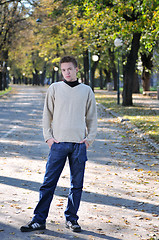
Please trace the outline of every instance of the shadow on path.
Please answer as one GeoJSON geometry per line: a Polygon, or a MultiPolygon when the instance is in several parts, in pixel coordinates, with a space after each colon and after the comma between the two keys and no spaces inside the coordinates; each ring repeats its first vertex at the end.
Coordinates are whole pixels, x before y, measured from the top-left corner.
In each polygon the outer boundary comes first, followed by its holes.
{"type": "MultiPolygon", "coordinates": [[[[122,240],[120,239],[109,236],[91,231],[84,230],[83,229],[81,233],[72,233],[73,232],[63,233],[52,230],[47,229],[42,231],[37,231],[33,232],[23,233],[18,229],[13,226],[10,225],[12,224],[7,225],[2,223],[0,223],[0,230],[1,228],[0,237],[1,239],[6,240],[23,239],[23,240],[31,238],[32,239],[37,240],[47,239],[47,238],[51,239],[51,237],[58,239],[74,239],[74,238],[73,234],[76,234],[75,238],[77,238],[80,240],[84,240],[86,239],[85,236],[91,236],[99,239],[114,240],[122,240]]],[[[52,225],[53,229],[55,226],[52,225]]]]}
{"type": "MultiPolygon", "coordinates": [[[[141,211],[143,212],[159,214],[159,206],[153,204],[147,203],[145,203],[141,204],[141,201],[132,200],[121,198],[105,195],[100,194],[86,191],[83,191],[82,200],[82,201],[97,204],[112,206],[121,208],[123,207],[128,209],[141,211]]],[[[17,187],[34,191],[39,191],[40,186],[41,184],[37,182],[30,181],[19,179],[7,177],[4,177],[0,176],[0,182],[3,184],[11,186],[17,187]]],[[[55,195],[63,197],[67,197],[68,195],[69,189],[70,188],[57,186],[55,193],[55,195]]]]}

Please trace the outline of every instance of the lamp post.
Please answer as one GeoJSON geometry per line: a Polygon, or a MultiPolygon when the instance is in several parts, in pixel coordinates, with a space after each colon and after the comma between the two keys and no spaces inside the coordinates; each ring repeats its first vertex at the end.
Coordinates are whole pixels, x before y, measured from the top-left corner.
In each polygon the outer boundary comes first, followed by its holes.
{"type": "Polygon", "coordinates": [[[114,41],[114,44],[116,48],[117,46],[118,56],[118,67],[117,82],[117,103],[119,106],[120,102],[120,82],[119,75],[120,77],[119,70],[119,46],[120,48],[123,44],[121,39],[120,38],[116,38],[114,41]]]}
{"type": "Polygon", "coordinates": [[[9,81],[10,81],[9,76],[9,72],[11,68],[8,66],[7,69],[7,74],[6,85],[8,89],[9,81]]]}
{"type": "MultiPolygon", "coordinates": [[[[94,81],[93,83],[94,80],[92,78],[91,63],[91,52],[90,47],[89,45],[88,52],[89,66],[89,84],[94,92],[94,81]]],[[[97,62],[99,60],[99,56],[97,55],[92,55],[92,61],[97,62]]]]}
{"type": "Polygon", "coordinates": [[[91,54],[90,45],[88,48],[88,53],[89,67],[89,84],[92,88],[92,84],[91,71],[91,54]]]}
{"type": "MultiPolygon", "coordinates": [[[[98,62],[99,58],[99,56],[97,55],[92,55],[92,61],[94,62],[98,62]]],[[[94,73],[92,76],[92,89],[94,93],[94,76],[95,72],[94,73]]],[[[96,66],[93,67],[96,68],[96,66]]],[[[95,69],[93,70],[95,71],[95,69]]]]}
{"type": "Polygon", "coordinates": [[[99,56],[97,55],[92,55],[92,59],[95,63],[96,62],[99,60],[99,56]]]}
{"type": "Polygon", "coordinates": [[[44,72],[40,71],[39,72],[40,77],[39,75],[40,80],[40,84],[42,84],[42,73],[44,72]]]}
{"type": "Polygon", "coordinates": [[[54,70],[56,74],[56,81],[57,83],[59,79],[58,78],[58,72],[59,68],[56,66],[55,65],[54,70]]]}

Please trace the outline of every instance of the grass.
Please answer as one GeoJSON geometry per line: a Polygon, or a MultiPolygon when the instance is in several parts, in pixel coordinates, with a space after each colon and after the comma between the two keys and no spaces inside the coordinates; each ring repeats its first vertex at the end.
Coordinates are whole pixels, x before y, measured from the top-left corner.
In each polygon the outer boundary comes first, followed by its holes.
{"type": "Polygon", "coordinates": [[[9,88],[2,91],[0,91],[0,96],[5,94],[9,92],[9,90],[10,92],[12,88],[10,86],[9,88]]]}
{"type": "Polygon", "coordinates": [[[117,105],[117,98],[115,93],[104,92],[100,92],[97,90],[95,94],[96,100],[97,102],[102,104],[106,107],[115,112],[121,117],[125,119],[129,119],[131,123],[138,127],[140,129],[157,143],[159,143],[159,108],[152,109],[148,104],[142,104],[146,98],[141,94],[135,95],[137,96],[139,100],[132,106],[126,107],[121,105],[117,105]]]}

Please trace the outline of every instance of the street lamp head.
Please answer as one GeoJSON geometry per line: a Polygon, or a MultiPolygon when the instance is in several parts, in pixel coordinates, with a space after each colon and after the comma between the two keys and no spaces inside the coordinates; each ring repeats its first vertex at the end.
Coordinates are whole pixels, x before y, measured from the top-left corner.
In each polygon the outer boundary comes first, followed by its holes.
{"type": "Polygon", "coordinates": [[[92,55],[92,60],[95,62],[97,62],[99,59],[98,55],[92,55]]]}
{"type": "Polygon", "coordinates": [[[114,43],[115,47],[119,47],[123,45],[123,43],[121,39],[120,38],[116,38],[114,41],[114,43]]]}
{"type": "Polygon", "coordinates": [[[54,71],[58,71],[58,67],[54,67],[54,71]]]}

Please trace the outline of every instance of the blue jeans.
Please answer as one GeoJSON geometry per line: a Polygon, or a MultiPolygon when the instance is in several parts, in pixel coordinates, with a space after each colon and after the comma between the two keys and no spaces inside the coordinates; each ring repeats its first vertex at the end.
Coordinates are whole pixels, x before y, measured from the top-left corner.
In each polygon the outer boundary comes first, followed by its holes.
{"type": "Polygon", "coordinates": [[[53,198],[54,192],[58,181],[66,162],[67,156],[69,160],[70,172],[70,187],[67,206],[64,215],[65,213],[66,220],[72,221],[73,220],[78,220],[77,212],[79,208],[82,192],[84,176],[85,166],[87,159],[86,147],[85,143],[77,143],[61,142],[59,143],[54,143],[51,148],[46,166],[46,170],[43,183],[40,189],[40,196],[39,201],[34,211],[34,216],[32,220],[41,224],[45,223],[47,218],[51,202],[53,198]]]}

